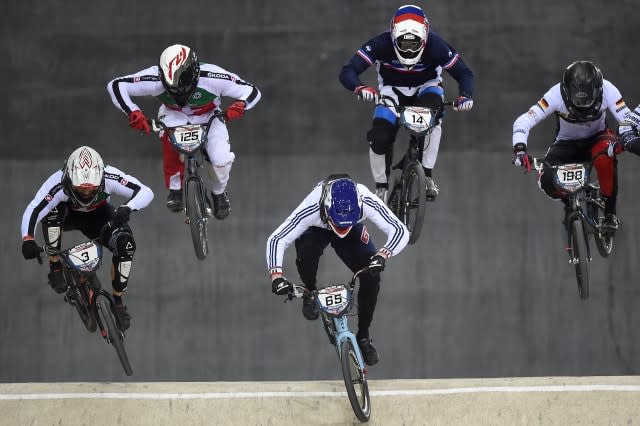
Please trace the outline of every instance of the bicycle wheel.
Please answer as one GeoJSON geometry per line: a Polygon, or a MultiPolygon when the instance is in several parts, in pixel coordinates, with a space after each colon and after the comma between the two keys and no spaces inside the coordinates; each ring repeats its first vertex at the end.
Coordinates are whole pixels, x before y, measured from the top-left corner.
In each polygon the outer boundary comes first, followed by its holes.
{"type": "Polygon", "coordinates": [[[102,323],[106,329],[106,336],[104,336],[107,340],[114,348],[118,356],[125,373],[129,376],[131,376],[133,372],[129,362],[127,354],[124,345],[124,336],[116,324],[113,311],[111,309],[111,300],[103,294],[98,294],[96,297],[96,304],[102,323]]]}
{"type": "Polygon", "coordinates": [[[409,245],[415,243],[419,238],[424,218],[426,207],[426,180],[422,166],[417,162],[413,161],[409,163],[404,171],[402,194],[403,214],[401,219],[407,227],[410,233],[409,245]]]}
{"type": "Polygon", "coordinates": [[[346,339],[342,342],[340,350],[342,371],[345,385],[350,403],[357,418],[362,422],[368,422],[371,412],[370,399],[367,380],[364,373],[364,366],[359,365],[355,350],[360,350],[353,347],[351,339],[346,339]]]}
{"type": "Polygon", "coordinates": [[[97,327],[95,312],[89,303],[89,294],[87,285],[79,283],[78,275],[70,272],[65,274],[65,281],[73,283],[68,286],[65,300],[69,303],[74,306],[87,330],[92,333],[96,331],[97,327]]]}
{"type": "Polygon", "coordinates": [[[572,262],[574,263],[580,299],[587,299],[589,295],[588,258],[587,244],[582,221],[579,219],[574,219],[571,224],[572,262]]]}
{"type": "Polygon", "coordinates": [[[207,227],[206,207],[202,198],[201,183],[196,179],[190,179],[187,184],[187,197],[186,204],[187,214],[189,221],[192,239],[197,258],[201,260],[207,256],[208,252],[207,227]]]}
{"type": "Polygon", "coordinates": [[[392,186],[392,190],[388,198],[387,205],[395,215],[399,218],[401,218],[403,214],[402,209],[402,184],[398,181],[392,186]]]}
{"type": "MultiPolygon", "coordinates": [[[[591,198],[587,205],[587,212],[589,216],[598,226],[604,218],[604,205],[600,195],[599,189],[594,189],[590,192],[591,198]]],[[[614,234],[599,230],[593,234],[594,236],[595,244],[598,251],[602,257],[608,257],[612,252],[614,240],[614,234]]]]}

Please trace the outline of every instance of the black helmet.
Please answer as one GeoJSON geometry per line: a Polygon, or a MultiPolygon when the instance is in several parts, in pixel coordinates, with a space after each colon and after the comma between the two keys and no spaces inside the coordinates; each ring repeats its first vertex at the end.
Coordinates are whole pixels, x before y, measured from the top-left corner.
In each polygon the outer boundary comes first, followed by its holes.
{"type": "Polygon", "coordinates": [[[160,77],[165,89],[169,94],[179,105],[183,106],[196,89],[199,77],[200,70],[198,58],[194,51],[186,46],[177,44],[168,47],[162,53],[160,57],[159,66],[160,77]]]}
{"type": "Polygon", "coordinates": [[[566,67],[560,87],[563,100],[571,116],[579,120],[589,120],[597,118],[602,103],[603,85],[603,77],[601,72],[591,61],[577,61],[566,67]]]}

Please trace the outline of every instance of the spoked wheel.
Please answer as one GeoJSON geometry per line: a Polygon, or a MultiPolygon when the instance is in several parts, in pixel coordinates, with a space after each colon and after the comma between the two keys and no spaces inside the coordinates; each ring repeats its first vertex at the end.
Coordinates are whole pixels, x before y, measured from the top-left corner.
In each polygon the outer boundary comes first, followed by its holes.
{"type": "MultiPolygon", "coordinates": [[[[604,204],[601,198],[599,189],[593,189],[591,192],[591,199],[587,206],[588,213],[591,219],[597,224],[601,224],[604,218],[604,204]]],[[[599,253],[603,257],[608,257],[612,252],[614,241],[614,234],[599,229],[594,235],[595,244],[599,253]]]]}
{"type": "Polygon", "coordinates": [[[102,334],[114,348],[125,372],[128,376],[132,376],[132,371],[124,345],[124,335],[120,329],[117,326],[113,311],[111,309],[111,301],[103,294],[97,294],[96,305],[102,323],[106,330],[106,335],[102,334]]]}
{"type": "Polygon", "coordinates": [[[402,201],[404,211],[401,219],[407,227],[410,233],[409,245],[415,243],[419,238],[423,223],[426,207],[426,179],[422,167],[418,162],[412,161],[407,167],[404,174],[402,201]]]}
{"type": "Polygon", "coordinates": [[[580,298],[583,300],[589,298],[588,254],[585,232],[584,234],[583,224],[580,219],[574,219],[571,224],[571,233],[572,251],[571,255],[572,259],[572,263],[574,263],[577,281],[580,298]]]}
{"type": "Polygon", "coordinates": [[[201,196],[202,192],[200,182],[195,179],[190,179],[187,184],[187,193],[186,208],[189,221],[193,244],[197,258],[202,260],[207,256],[208,252],[207,227],[207,222],[206,207],[201,196]]]}
{"type": "Polygon", "coordinates": [[[360,366],[351,339],[345,339],[341,345],[341,362],[343,377],[349,400],[356,417],[362,422],[368,422],[371,411],[369,391],[366,377],[364,371],[364,366],[360,366]]]}
{"type": "Polygon", "coordinates": [[[67,288],[67,292],[65,298],[67,302],[74,306],[87,330],[92,333],[96,331],[97,327],[97,324],[94,310],[89,303],[89,290],[87,284],[79,284],[78,280],[78,276],[73,273],[65,273],[65,278],[68,283],[70,279],[73,284],[67,288]]]}
{"type": "Polygon", "coordinates": [[[402,186],[400,182],[397,182],[392,186],[392,190],[388,198],[387,205],[395,215],[399,218],[403,217],[402,204],[402,186]]]}

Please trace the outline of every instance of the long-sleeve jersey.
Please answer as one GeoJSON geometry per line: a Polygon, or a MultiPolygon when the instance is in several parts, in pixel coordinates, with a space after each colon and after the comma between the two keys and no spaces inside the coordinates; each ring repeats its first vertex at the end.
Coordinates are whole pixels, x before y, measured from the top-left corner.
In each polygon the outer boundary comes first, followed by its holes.
{"type": "Polygon", "coordinates": [[[585,121],[578,121],[572,118],[564,102],[561,93],[559,82],[546,92],[542,98],[525,113],[518,117],[513,124],[513,131],[512,144],[522,143],[527,144],[529,133],[532,128],[554,112],[558,121],[556,140],[576,140],[588,138],[606,129],[606,110],[608,109],[619,123],[624,121],[625,115],[631,113],[620,92],[609,80],[603,80],[603,89],[602,100],[599,112],[595,115],[593,120],[585,121]]]}
{"type": "Polygon", "coordinates": [[[107,89],[115,106],[127,114],[140,109],[131,98],[137,96],[151,96],[155,97],[168,108],[182,112],[189,116],[200,115],[220,109],[221,96],[229,97],[244,101],[246,105],[245,109],[249,110],[261,99],[261,93],[257,88],[234,74],[216,65],[201,62],[197,87],[184,106],[180,107],[166,91],[159,76],[159,66],[153,66],[130,75],[116,78],[108,83],[107,89]]]}
{"type": "Polygon", "coordinates": [[[395,52],[390,32],[386,31],[376,36],[365,43],[342,68],[339,77],[340,81],[347,90],[354,91],[356,87],[362,85],[358,76],[370,66],[375,64],[378,75],[378,83],[380,88],[384,86],[403,87],[416,87],[431,81],[437,83],[442,82],[442,70],[446,70],[459,83],[459,95],[471,98],[473,94],[474,78],[473,73],[462,60],[458,52],[440,37],[437,33],[430,30],[422,56],[419,62],[409,69],[400,63],[395,52]]]}
{"type": "Polygon", "coordinates": [[[59,170],[52,174],[43,184],[25,210],[22,217],[21,232],[23,238],[28,236],[33,237],[38,223],[60,203],[66,202],[71,210],[85,212],[90,211],[108,202],[112,193],[126,198],[127,202],[123,204],[133,211],[142,209],[149,205],[154,196],[152,190],[143,184],[136,178],[126,174],[114,167],[106,165],[104,172],[104,187],[94,202],[88,206],[81,206],[74,204],[70,198],[65,193],[62,182],[63,176],[63,171],[59,170]]]}
{"type": "MultiPolygon", "coordinates": [[[[290,245],[306,230],[310,227],[317,227],[329,230],[329,225],[322,221],[320,210],[320,202],[323,184],[321,181],[302,202],[272,234],[268,239],[266,250],[267,267],[269,271],[281,271],[286,248],[290,245]]],[[[402,251],[409,241],[409,232],[406,227],[391,211],[384,203],[362,184],[356,184],[363,206],[361,222],[368,218],[383,232],[388,236],[384,247],[393,256],[402,251]]]]}

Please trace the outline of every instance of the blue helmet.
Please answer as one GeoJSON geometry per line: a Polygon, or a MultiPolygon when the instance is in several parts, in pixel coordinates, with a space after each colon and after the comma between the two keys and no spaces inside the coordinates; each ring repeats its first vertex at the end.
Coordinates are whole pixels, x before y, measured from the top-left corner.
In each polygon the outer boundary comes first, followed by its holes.
{"type": "Polygon", "coordinates": [[[353,226],[360,220],[362,213],[362,204],[355,182],[348,178],[341,178],[333,180],[329,180],[325,185],[322,205],[323,215],[327,223],[331,228],[340,238],[344,238],[350,231],[353,226]]]}

